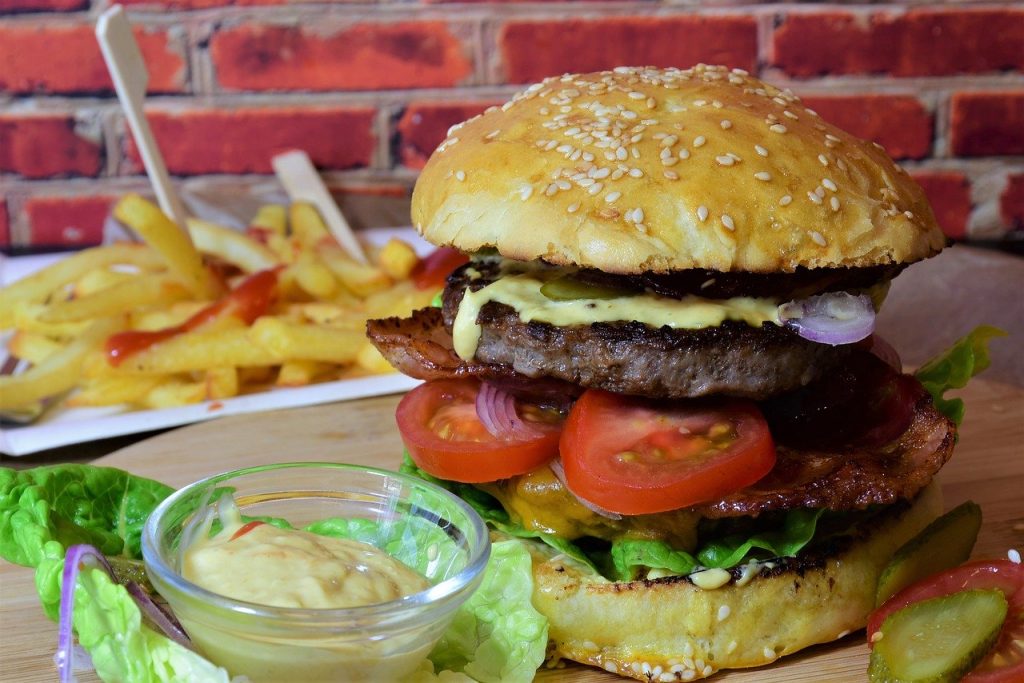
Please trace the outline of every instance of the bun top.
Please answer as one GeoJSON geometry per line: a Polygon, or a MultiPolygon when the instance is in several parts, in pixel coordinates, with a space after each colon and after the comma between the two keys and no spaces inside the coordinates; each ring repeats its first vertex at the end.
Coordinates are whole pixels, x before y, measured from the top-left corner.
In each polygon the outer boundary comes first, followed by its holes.
{"type": "Polygon", "coordinates": [[[701,65],[687,70],[621,67],[611,71],[550,78],[513,97],[512,101],[454,127],[424,168],[413,195],[412,215],[415,226],[429,241],[471,252],[490,246],[507,258],[589,267],[620,274],[698,268],[723,271],[788,272],[796,268],[853,267],[910,262],[937,254],[946,242],[921,188],[877,146],[857,139],[822,120],[787,90],[780,90],[737,70],[701,65]]]}

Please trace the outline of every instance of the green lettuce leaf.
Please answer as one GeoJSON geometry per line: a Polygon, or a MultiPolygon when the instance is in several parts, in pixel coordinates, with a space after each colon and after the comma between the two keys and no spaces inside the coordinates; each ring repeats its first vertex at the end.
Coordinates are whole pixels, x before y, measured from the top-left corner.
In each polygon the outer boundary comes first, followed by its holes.
{"type": "Polygon", "coordinates": [[[625,539],[614,541],[610,552],[614,578],[618,580],[634,579],[641,568],[660,570],[673,574],[683,575],[691,573],[700,567],[729,569],[755,557],[758,550],[765,551],[757,556],[766,557],[787,557],[794,556],[811,541],[815,534],[818,521],[825,511],[821,509],[800,509],[787,512],[780,527],[750,535],[733,534],[707,541],[695,555],[676,549],[661,541],[638,539],[625,539]]]}
{"type": "Polygon", "coordinates": [[[63,548],[80,543],[92,544],[106,555],[123,555],[136,558],[141,554],[140,541],[142,528],[148,515],[173,489],[157,482],[132,475],[118,469],[70,464],[19,470],[0,468],[0,557],[15,564],[37,567],[44,557],[43,549],[48,542],[55,541],[63,548]]]}
{"type": "Polygon", "coordinates": [[[452,623],[430,655],[431,660],[439,669],[465,673],[483,683],[503,682],[512,683],[532,681],[545,656],[547,641],[547,619],[532,606],[531,599],[533,588],[532,561],[528,550],[517,539],[494,543],[481,586],[457,612],[452,623]]]}
{"type": "Polygon", "coordinates": [[[181,681],[200,683],[229,683],[231,677],[225,670],[214,665],[204,658],[143,625],[139,609],[125,588],[113,582],[103,570],[87,569],[80,573],[75,593],[74,626],[81,644],[90,654],[98,675],[105,681],[123,681],[127,683],[147,683],[181,681]]]}
{"type": "Polygon", "coordinates": [[[971,378],[989,367],[990,363],[988,344],[992,338],[1007,336],[1006,332],[996,327],[984,325],[978,327],[960,339],[950,348],[921,366],[915,376],[932,396],[937,409],[952,420],[957,426],[961,425],[965,410],[963,401],[958,398],[946,399],[944,395],[947,391],[964,387],[971,378]]]}
{"type": "Polygon", "coordinates": [[[535,538],[592,570],[597,571],[595,564],[579,546],[572,542],[544,532],[528,529],[515,522],[497,499],[472,485],[444,480],[434,477],[418,467],[412,460],[406,451],[400,469],[402,473],[409,474],[430,482],[450,491],[464,500],[480,515],[489,526],[507,536],[526,539],[535,538]]]}

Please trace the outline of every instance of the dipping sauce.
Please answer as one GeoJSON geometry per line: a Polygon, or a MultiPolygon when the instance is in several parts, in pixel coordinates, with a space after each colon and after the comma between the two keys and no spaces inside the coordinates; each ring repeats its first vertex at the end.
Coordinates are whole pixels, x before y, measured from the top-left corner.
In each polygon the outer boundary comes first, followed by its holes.
{"type": "Polygon", "coordinates": [[[260,522],[242,523],[240,518],[212,537],[199,539],[184,552],[182,574],[188,580],[210,591],[235,599],[270,606],[291,608],[336,609],[382,603],[415,593],[428,587],[428,581],[410,568],[374,546],[357,541],[323,536],[300,530],[282,529],[260,522]]]}

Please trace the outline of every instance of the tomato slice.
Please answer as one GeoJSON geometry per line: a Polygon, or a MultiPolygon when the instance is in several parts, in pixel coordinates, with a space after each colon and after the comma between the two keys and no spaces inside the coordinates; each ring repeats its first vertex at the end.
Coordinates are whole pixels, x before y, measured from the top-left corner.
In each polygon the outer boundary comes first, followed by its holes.
{"type": "Polygon", "coordinates": [[[481,385],[476,379],[437,379],[416,387],[403,398],[395,413],[401,437],[414,462],[429,474],[448,480],[469,483],[490,482],[529,472],[557,456],[562,419],[560,415],[533,409],[517,402],[515,411],[537,434],[536,438],[496,437],[490,433],[476,414],[476,399],[481,385]]]}
{"type": "Polygon", "coordinates": [[[890,614],[913,603],[966,590],[979,589],[999,589],[1005,594],[1008,604],[1007,616],[997,641],[985,659],[962,680],[966,683],[1006,683],[1024,681],[1024,566],[1007,560],[973,562],[926,578],[898,592],[870,615],[867,626],[869,644],[873,647],[871,636],[880,630],[882,624],[890,614]]]}
{"type": "Polygon", "coordinates": [[[576,495],[607,510],[627,515],[663,512],[722,497],[760,480],[775,464],[775,449],[766,421],[754,402],[743,400],[658,402],[642,398],[622,396],[600,390],[587,390],[571,409],[561,438],[560,450],[568,486],[576,495]]]}
{"type": "Polygon", "coordinates": [[[460,266],[468,262],[468,257],[459,250],[448,247],[443,247],[437,249],[416,264],[410,276],[417,288],[421,290],[443,288],[449,274],[460,266]]]}

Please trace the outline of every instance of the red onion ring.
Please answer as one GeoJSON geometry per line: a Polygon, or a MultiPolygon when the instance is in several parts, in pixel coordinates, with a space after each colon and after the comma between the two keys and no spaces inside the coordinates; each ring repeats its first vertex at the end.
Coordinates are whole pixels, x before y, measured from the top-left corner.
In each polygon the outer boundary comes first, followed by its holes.
{"type": "Polygon", "coordinates": [[[871,335],[869,352],[881,359],[898,372],[902,372],[902,361],[897,351],[883,338],[876,334],[871,335]]]}
{"type": "Polygon", "coordinates": [[[475,403],[477,415],[489,433],[500,439],[523,441],[533,440],[543,436],[543,432],[521,418],[516,411],[515,399],[511,394],[486,382],[482,382],[475,403]]]}
{"type": "Polygon", "coordinates": [[[805,339],[834,346],[853,343],[866,338],[874,331],[875,313],[870,297],[866,295],[854,295],[844,292],[832,292],[790,302],[780,307],[780,317],[784,324],[805,339]]]}
{"type": "Polygon", "coordinates": [[[581,497],[570,489],[565,476],[564,468],[560,460],[556,458],[549,463],[549,467],[568,492],[578,500],[582,505],[600,516],[613,520],[621,520],[623,515],[605,509],[581,497]]]}

